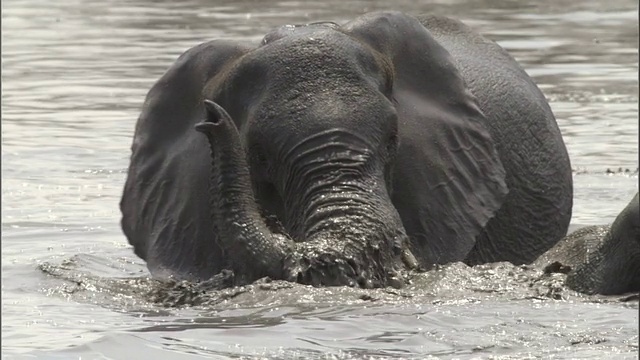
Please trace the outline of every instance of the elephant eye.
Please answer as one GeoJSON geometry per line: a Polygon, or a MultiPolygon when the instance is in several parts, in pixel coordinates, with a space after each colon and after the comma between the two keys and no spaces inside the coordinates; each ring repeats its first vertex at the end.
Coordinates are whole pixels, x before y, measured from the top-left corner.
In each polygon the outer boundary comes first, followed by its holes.
{"type": "Polygon", "coordinates": [[[399,145],[398,134],[396,133],[392,133],[394,134],[390,135],[387,144],[387,154],[391,156],[395,155],[397,151],[399,145]]]}
{"type": "Polygon", "coordinates": [[[256,155],[256,160],[257,164],[261,166],[261,167],[268,168],[268,161],[264,153],[259,153],[257,154],[256,155]]]}
{"type": "Polygon", "coordinates": [[[269,163],[265,154],[259,147],[255,146],[250,148],[250,152],[249,156],[250,166],[255,175],[260,178],[265,179],[268,177],[269,170],[269,163]]]}
{"type": "Polygon", "coordinates": [[[263,153],[261,153],[256,156],[256,158],[257,162],[262,165],[266,165],[267,164],[267,160],[263,153]]]}

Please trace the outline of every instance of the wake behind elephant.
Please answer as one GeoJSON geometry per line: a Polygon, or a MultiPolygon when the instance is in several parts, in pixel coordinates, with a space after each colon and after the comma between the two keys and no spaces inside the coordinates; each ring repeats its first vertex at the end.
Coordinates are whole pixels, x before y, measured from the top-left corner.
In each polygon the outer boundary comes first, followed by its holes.
{"type": "Polygon", "coordinates": [[[544,267],[550,272],[567,272],[566,285],[577,291],[589,294],[602,294],[606,295],[621,294],[632,292],[640,292],[640,214],[638,193],[631,201],[610,226],[589,226],[578,230],[569,235],[537,260],[534,264],[540,267],[544,267]]]}
{"type": "Polygon", "coordinates": [[[534,82],[504,49],[455,20],[434,16],[414,17],[396,12],[369,13],[341,26],[329,23],[282,27],[266,35],[259,45],[215,40],[187,50],[149,91],[136,126],[129,169],[121,202],[122,228],[137,255],[144,259],[153,275],[205,280],[225,269],[232,270],[240,283],[266,276],[320,286],[339,285],[373,287],[397,284],[401,271],[463,260],[470,264],[500,261],[528,264],[558,242],[566,233],[572,213],[572,175],[567,151],[549,104],[534,82]]]}

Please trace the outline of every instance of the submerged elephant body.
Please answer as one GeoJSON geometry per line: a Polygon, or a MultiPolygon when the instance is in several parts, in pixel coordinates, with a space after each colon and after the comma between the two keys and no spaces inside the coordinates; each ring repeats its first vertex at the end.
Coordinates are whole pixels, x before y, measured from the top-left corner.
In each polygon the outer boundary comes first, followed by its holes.
{"type": "Polygon", "coordinates": [[[566,235],[572,208],[572,177],[568,155],[553,115],[542,93],[516,62],[502,48],[454,20],[432,16],[413,17],[399,13],[371,13],[341,26],[327,23],[279,28],[266,36],[258,47],[215,40],[187,50],[149,91],[136,127],[130,166],[121,203],[123,232],[154,275],[204,280],[226,268],[243,274],[245,282],[267,275],[317,285],[387,286],[399,270],[463,260],[470,264],[498,261],[530,263],[566,235]]]}
{"type": "Polygon", "coordinates": [[[640,292],[640,205],[637,192],[635,196],[610,226],[590,226],[577,230],[565,238],[535,261],[534,265],[545,268],[550,272],[558,271],[567,273],[567,286],[582,293],[611,295],[632,292],[640,292]]]}

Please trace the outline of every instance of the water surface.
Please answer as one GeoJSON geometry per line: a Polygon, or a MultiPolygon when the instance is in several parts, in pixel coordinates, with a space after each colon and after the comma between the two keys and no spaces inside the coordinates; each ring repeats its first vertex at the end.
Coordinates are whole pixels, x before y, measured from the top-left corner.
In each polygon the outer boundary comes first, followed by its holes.
{"type": "Polygon", "coordinates": [[[97,0],[72,1],[4,0],[2,10],[2,358],[132,358],[185,359],[254,356],[272,358],[355,358],[370,357],[499,358],[555,357],[560,358],[636,358],[638,349],[638,305],[613,299],[585,298],[549,284],[529,288],[511,275],[523,272],[525,279],[539,276],[516,267],[475,271],[456,265],[431,275],[442,278],[415,288],[413,296],[376,291],[368,295],[349,289],[310,289],[298,286],[274,291],[255,286],[233,294],[218,294],[196,307],[165,308],[140,295],[151,286],[144,263],[133,254],[120,230],[118,203],[122,190],[134,125],[146,92],[177,57],[188,48],[214,38],[257,42],[271,28],[284,24],[326,20],[344,22],[364,12],[391,8],[414,13],[435,12],[460,18],[510,50],[546,94],[557,117],[575,169],[574,226],[609,223],[637,191],[638,143],[638,2],[618,0],[428,1],[381,1],[163,1],[97,0]],[[38,269],[42,263],[51,264],[48,273],[38,269]],[[450,284],[466,283],[455,292],[450,284]],[[622,173],[607,174],[607,169],[621,169],[622,173]]]}

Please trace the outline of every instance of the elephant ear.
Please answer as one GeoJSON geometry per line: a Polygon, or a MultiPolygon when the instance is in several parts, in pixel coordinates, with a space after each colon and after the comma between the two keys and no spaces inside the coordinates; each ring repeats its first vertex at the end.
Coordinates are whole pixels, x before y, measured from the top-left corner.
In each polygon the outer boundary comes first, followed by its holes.
{"type": "Polygon", "coordinates": [[[414,252],[424,265],[463,260],[474,244],[479,233],[502,205],[508,191],[505,181],[505,171],[486,125],[487,121],[467,87],[451,56],[414,17],[394,12],[368,14],[344,26],[344,31],[370,46],[392,65],[394,75],[391,97],[395,104],[399,119],[400,148],[393,176],[392,200],[398,209],[411,240],[414,252]]]}
{"type": "Polygon", "coordinates": [[[131,158],[120,206],[122,214],[121,226],[136,254],[146,261],[149,269],[154,276],[174,275],[184,278],[207,278],[216,272],[222,261],[211,257],[221,253],[213,248],[217,246],[211,225],[208,192],[208,183],[210,168],[210,156],[209,147],[203,136],[194,130],[194,124],[202,120],[205,115],[203,104],[205,94],[224,74],[227,67],[249,50],[234,43],[216,40],[193,47],[181,55],[171,67],[153,86],[147,95],[137,123],[133,141],[131,158]]]}

